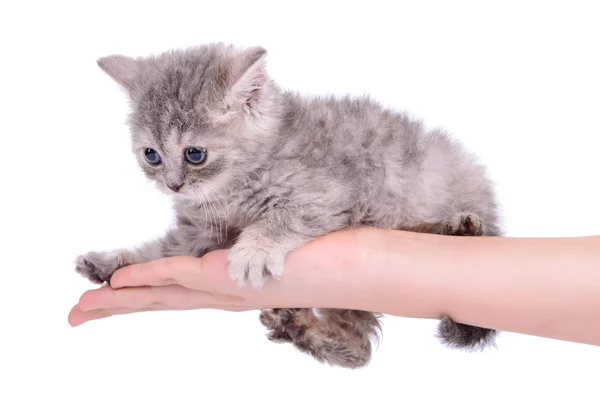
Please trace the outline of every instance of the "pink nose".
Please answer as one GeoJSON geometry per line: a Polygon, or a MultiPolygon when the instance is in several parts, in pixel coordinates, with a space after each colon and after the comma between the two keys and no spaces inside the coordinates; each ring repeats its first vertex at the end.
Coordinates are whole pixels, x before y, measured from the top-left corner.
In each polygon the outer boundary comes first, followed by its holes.
{"type": "Polygon", "coordinates": [[[177,183],[169,183],[171,184],[167,184],[167,185],[172,191],[177,192],[179,191],[182,185],[183,184],[177,183]]]}

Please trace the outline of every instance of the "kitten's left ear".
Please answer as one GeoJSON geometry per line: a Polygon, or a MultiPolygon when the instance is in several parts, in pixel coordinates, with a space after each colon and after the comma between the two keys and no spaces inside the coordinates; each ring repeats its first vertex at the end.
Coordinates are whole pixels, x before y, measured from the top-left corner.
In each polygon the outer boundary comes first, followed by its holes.
{"type": "Polygon", "coordinates": [[[265,59],[268,51],[261,47],[254,47],[246,52],[245,56],[242,61],[241,72],[241,77],[232,85],[228,98],[228,102],[242,104],[243,107],[249,111],[255,108],[257,103],[264,91],[267,80],[267,75],[265,65],[265,59]]]}
{"type": "Polygon", "coordinates": [[[123,87],[129,90],[133,87],[138,78],[140,67],[139,62],[135,59],[130,57],[119,55],[110,55],[112,56],[103,57],[97,60],[97,63],[100,68],[123,87]]]}

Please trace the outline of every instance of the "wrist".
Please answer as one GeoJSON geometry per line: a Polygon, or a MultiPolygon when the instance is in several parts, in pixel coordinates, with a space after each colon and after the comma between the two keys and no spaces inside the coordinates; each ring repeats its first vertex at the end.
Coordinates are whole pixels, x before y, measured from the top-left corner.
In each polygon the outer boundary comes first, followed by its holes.
{"type": "Polygon", "coordinates": [[[294,282],[294,288],[288,291],[286,296],[295,297],[293,301],[303,306],[363,310],[407,317],[438,318],[447,311],[444,307],[446,303],[442,262],[451,250],[441,236],[365,227],[329,234],[307,245],[289,258],[289,280],[294,282]]]}
{"type": "Polygon", "coordinates": [[[437,318],[448,313],[446,306],[448,302],[444,273],[446,260],[451,258],[452,246],[448,246],[447,238],[439,235],[428,234],[382,229],[372,233],[378,236],[377,240],[368,256],[368,260],[363,266],[364,272],[361,280],[370,293],[371,308],[375,311],[387,314],[412,318],[437,318]]]}

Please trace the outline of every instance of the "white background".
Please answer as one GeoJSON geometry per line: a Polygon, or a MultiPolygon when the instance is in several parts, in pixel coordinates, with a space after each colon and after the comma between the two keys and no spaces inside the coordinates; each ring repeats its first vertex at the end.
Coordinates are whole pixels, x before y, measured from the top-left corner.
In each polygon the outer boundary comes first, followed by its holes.
{"type": "Polygon", "coordinates": [[[169,0],[156,5],[150,2],[5,2],[0,13],[1,184],[2,276],[0,327],[0,399],[109,399],[226,399],[258,397],[271,399],[423,398],[599,399],[598,376],[600,348],[508,333],[498,339],[498,349],[472,356],[443,348],[434,338],[435,321],[386,318],[383,342],[368,368],[354,371],[325,367],[287,346],[268,343],[255,313],[229,313],[209,310],[132,315],[93,322],[74,329],[67,324],[67,314],[82,292],[93,286],[73,272],[72,260],[81,252],[133,245],[161,234],[172,220],[168,200],[145,181],[130,151],[125,116],[128,107],[123,92],[94,64],[97,57],[118,53],[136,56],[215,41],[267,47],[269,71],[281,86],[307,93],[369,94],[387,104],[424,120],[428,126],[443,126],[457,136],[488,165],[499,194],[506,232],[510,236],[575,236],[600,234],[599,152],[600,144],[600,14],[592,2],[478,2],[333,2],[182,2],[169,0]]]}

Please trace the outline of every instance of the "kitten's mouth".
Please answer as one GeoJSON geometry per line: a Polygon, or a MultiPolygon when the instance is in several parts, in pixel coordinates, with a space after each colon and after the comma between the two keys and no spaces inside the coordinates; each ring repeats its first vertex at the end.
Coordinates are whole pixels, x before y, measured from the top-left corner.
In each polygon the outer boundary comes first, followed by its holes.
{"type": "Polygon", "coordinates": [[[178,191],[170,191],[170,195],[172,196],[179,197],[188,197],[192,196],[192,193],[185,189],[182,189],[178,191]]]}
{"type": "Polygon", "coordinates": [[[194,188],[185,187],[176,192],[174,191],[169,191],[169,194],[177,198],[192,199],[197,199],[200,195],[198,194],[199,190],[194,188]]]}

